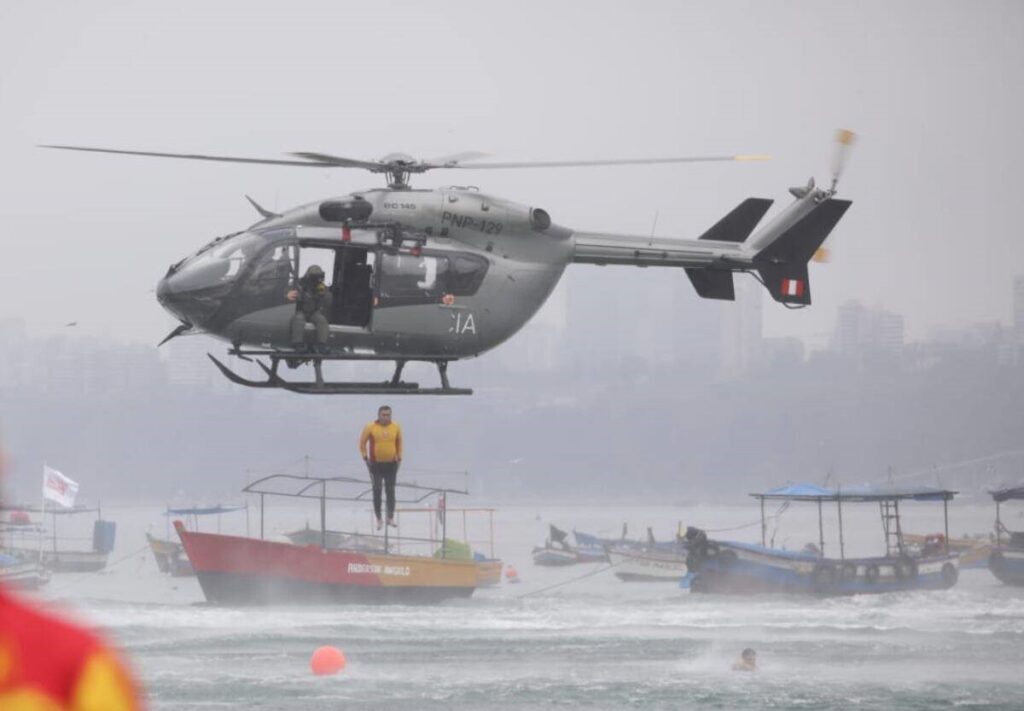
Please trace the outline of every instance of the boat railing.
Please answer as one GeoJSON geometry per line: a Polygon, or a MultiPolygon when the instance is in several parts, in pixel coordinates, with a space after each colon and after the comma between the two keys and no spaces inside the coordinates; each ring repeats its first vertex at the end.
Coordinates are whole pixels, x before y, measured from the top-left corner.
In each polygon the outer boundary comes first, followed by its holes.
{"type": "MultiPolygon", "coordinates": [[[[372,488],[365,477],[356,477],[344,475],[328,476],[299,475],[282,473],[264,476],[248,484],[242,492],[259,496],[260,526],[260,538],[265,539],[266,497],[276,497],[317,500],[320,505],[320,546],[327,549],[326,505],[328,501],[362,503],[370,503],[372,499],[372,488]]],[[[448,495],[468,495],[468,490],[430,486],[414,483],[399,482],[395,484],[396,494],[396,504],[413,505],[419,504],[433,496],[446,503],[448,495]]],[[[374,537],[383,538],[383,549],[385,553],[390,553],[393,545],[399,553],[403,544],[414,545],[441,545],[441,554],[445,557],[448,517],[446,513],[440,516],[441,537],[419,538],[392,534],[389,525],[383,529],[383,535],[374,537]]],[[[410,513],[415,509],[398,507],[395,514],[403,511],[410,513]]],[[[418,512],[431,511],[437,514],[438,509],[420,508],[418,512]]],[[[349,535],[367,536],[367,534],[358,533],[349,535]]]]}

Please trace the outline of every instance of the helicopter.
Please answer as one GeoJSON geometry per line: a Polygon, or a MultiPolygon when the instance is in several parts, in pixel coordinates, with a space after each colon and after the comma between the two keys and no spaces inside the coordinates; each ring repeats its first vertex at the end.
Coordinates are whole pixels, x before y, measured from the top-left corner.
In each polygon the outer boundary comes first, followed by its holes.
{"type": "MultiPolygon", "coordinates": [[[[259,364],[267,379],[254,381],[239,375],[210,353],[208,357],[228,379],[239,385],[309,394],[382,394],[469,395],[473,389],[451,386],[447,371],[449,362],[481,355],[514,335],[543,306],[569,264],[683,268],[700,298],[735,300],[733,273],[752,273],[776,300],[791,309],[811,305],[808,263],[852,203],[835,198],[838,180],[855,134],[841,129],[837,135],[831,186],[819,189],[813,179],[789,191],[795,200],[762,228],[754,232],[774,201],[748,197],[695,240],[579,231],[556,224],[546,210],[485,194],[473,187],[411,188],[409,176],[435,170],[476,170],[760,160],[767,156],[746,155],[500,163],[473,163],[485,154],[467,152],[424,161],[396,153],[371,162],[312,152],[293,153],[286,160],[49,145],[44,148],[140,156],[313,168],[355,168],[386,176],[388,185],[308,203],[277,214],[246,196],[261,218],[248,228],[216,238],[171,266],[156,286],[157,300],[181,322],[159,345],[184,334],[207,333],[230,343],[229,354],[259,364]],[[290,326],[297,307],[288,297],[311,264],[322,268],[331,297],[327,343],[318,348],[292,342],[290,326]],[[392,378],[374,382],[333,382],[323,379],[322,363],[329,361],[393,361],[392,378]],[[441,386],[426,387],[401,379],[409,361],[435,364],[441,386]],[[312,365],[315,378],[306,382],[284,378],[280,372],[282,362],[291,369],[312,365]]],[[[305,325],[307,344],[313,324],[305,325]]]]}

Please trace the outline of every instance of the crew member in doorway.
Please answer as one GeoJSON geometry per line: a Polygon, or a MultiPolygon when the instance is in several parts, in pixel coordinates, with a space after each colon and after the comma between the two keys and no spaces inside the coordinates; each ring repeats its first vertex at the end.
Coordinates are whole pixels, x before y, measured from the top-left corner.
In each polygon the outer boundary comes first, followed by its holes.
{"type": "MultiPolygon", "coordinates": [[[[56,711],[95,710],[136,711],[142,707],[137,689],[130,675],[117,656],[97,635],[81,626],[64,620],[34,603],[17,598],[0,583],[0,710],[9,711],[51,710],[56,711]]],[[[3,468],[2,450],[0,450],[0,476],[3,468]]]]}
{"type": "Polygon", "coordinates": [[[291,321],[291,341],[296,350],[308,349],[305,339],[305,327],[308,321],[316,327],[316,345],[309,349],[323,354],[328,352],[328,344],[329,328],[328,315],[331,311],[332,294],[325,284],[325,274],[322,268],[317,265],[311,265],[300,279],[296,288],[288,292],[287,299],[296,303],[296,310],[291,321]]]}
{"type": "Polygon", "coordinates": [[[387,525],[396,526],[394,518],[395,508],[395,483],[403,452],[403,441],[401,427],[392,420],[392,411],[389,405],[379,407],[377,419],[367,424],[364,428],[359,440],[359,450],[370,471],[373,490],[373,503],[377,529],[381,529],[383,524],[381,514],[383,488],[387,501],[387,525]]]}

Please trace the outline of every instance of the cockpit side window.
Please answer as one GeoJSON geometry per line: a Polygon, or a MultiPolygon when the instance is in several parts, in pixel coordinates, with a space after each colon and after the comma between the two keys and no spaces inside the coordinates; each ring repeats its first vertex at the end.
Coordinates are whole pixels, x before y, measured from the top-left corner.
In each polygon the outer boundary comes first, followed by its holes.
{"type": "Polygon", "coordinates": [[[256,258],[252,272],[242,281],[242,296],[255,301],[248,306],[253,310],[271,307],[288,303],[286,295],[297,280],[298,247],[297,243],[273,245],[256,258]]]}
{"type": "Polygon", "coordinates": [[[248,261],[256,256],[265,247],[266,241],[258,235],[251,233],[243,233],[224,239],[202,250],[191,258],[185,261],[177,271],[178,288],[197,289],[212,288],[234,282],[246,266],[248,261]]]}

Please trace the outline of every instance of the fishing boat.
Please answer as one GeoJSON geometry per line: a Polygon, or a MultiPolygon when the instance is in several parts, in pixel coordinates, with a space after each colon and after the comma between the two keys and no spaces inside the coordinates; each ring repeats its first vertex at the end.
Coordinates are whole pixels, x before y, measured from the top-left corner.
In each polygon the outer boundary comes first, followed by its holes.
{"type": "Polygon", "coordinates": [[[1009,531],[1002,522],[1000,509],[1003,502],[1024,500],[1024,487],[1013,487],[990,492],[996,504],[996,543],[988,562],[989,569],[1003,583],[1016,586],[1024,586],[1024,531],[1009,531]]]}
{"type": "Polygon", "coordinates": [[[96,572],[106,567],[109,554],[113,549],[116,535],[116,523],[102,519],[101,507],[74,506],[69,508],[34,507],[18,506],[9,509],[27,514],[38,513],[42,516],[52,515],[50,532],[37,525],[25,527],[5,527],[3,551],[21,560],[40,564],[48,571],[57,573],[80,572],[96,572]],[[91,550],[74,547],[82,539],[58,534],[58,519],[62,516],[80,515],[86,513],[96,513],[91,540],[91,550]],[[44,536],[50,540],[43,541],[44,536]]]}
{"type": "Polygon", "coordinates": [[[576,544],[574,547],[577,558],[577,562],[583,563],[600,562],[607,562],[606,544],[606,540],[585,533],[579,532],[574,529],[573,536],[576,544]]]}
{"type": "Polygon", "coordinates": [[[689,572],[686,564],[687,556],[685,545],[676,552],[670,552],[662,550],[642,550],[609,548],[607,554],[609,563],[613,566],[614,574],[621,580],[629,582],[677,582],[689,572]]]}
{"type": "MultiPolygon", "coordinates": [[[[161,540],[147,531],[146,538],[160,572],[175,577],[190,577],[195,575],[180,541],[172,540],[168,531],[167,536],[161,540]]],[[[164,514],[169,525],[172,516],[182,516],[191,521],[192,529],[198,531],[200,517],[217,515],[217,530],[220,531],[222,514],[247,509],[241,506],[227,507],[218,505],[213,507],[200,507],[167,509],[164,514]]]]}
{"type": "Polygon", "coordinates": [[[629,582],[671,582],[678,583],[688,572],[686,561],[688,552],[681,528],[677,529],[674,539],[669,541],[656,541],[652,530],[649,526],[646,541],[629,541],[624,539],[618,543],[606,547],[607,558],[616,576],[621,580],[629,582]]]}
{"type": "Polygon", "coordinates": [[[753,495],[761,504],[761,544],[711,540],[700,529],[688,528],[686,538],[689,549],[688,566],[693,576],[690,587],[693,593],[719,593],[754,594],[769,592],[820,595],[824,596],[891,592],[902,590],[945,589],[957,584],[960,558],[948,546],[948,503],[957,492],[929,487],[893,488],[864,486],[844,489],[828,489],[808,484],[796,484],[753,495]],[[819,544],[811,544],[802,551],[789,551],[769,547],[766,543],[767,521],[764,508],[767,501],[812,503],[818,506],[819,544]],[[863,558],[846,556],[842,517],[843,503],[876,503],[879,507],[886,547],[884,556],[863,558]],[[903,539],[899,505],[905,501],[943,502],[945,530],[942,543],[928,550],[920,550],[914,555],[903,539]],[[822,519],[822,506],[835,503],[838,512],[839,553],[838,557],[827,557],[822,519]]]}
{"type": "Polygon", "coordinates": [[[532,551],[532,557],[535,565],[550,567],[574,565],[579,562],[575,551],[567,545],[563,546],[549,542],[545,542],[544,546],[535,546],[532,551]]]}
{"type": "MultiPolygon", "coordinates": [[[[472,595],[478,583],[478,568],[472,559],[448,559],[444,542],[447,537],[447,517],[442,518],[440,539],[429,536],[419,537],[392,535],[387,526],[382,533],[383,552],[327,547],[327,502],[336,501],[369,503],[371,492],[364,478],[341,476],[330,477],[273,474],[252,482],[242,492],[260,496],[260,538],[189,531],[180,520],[173,523],[206,598],[211,603],[240,604],[349,602],[360,603],[427,603],[472,595]],[[321,542],[303,545],[267,540],[264,527],[267,496],[319,501],[321,542]]],[[[398,502],[418,504],[431,496],[465,495],[467,491],[398,483],[395,491],[408,497],[398,502]]],[[[342,535],[358,532],[339,531],[342,535]]]]}
{"type": "Polygon", "coordinates": [[[568,533],[549,523],[549,535],[543,546],[535,546],[532,551],[532,557],[535,565],[551,567],[556,567],[572,565],[583,562],[591,562],[605,560],[604,552],[601,548],[600,559],[586,553],[581,556],[578,548],[571,546],[568,542],[568,533]]]}

